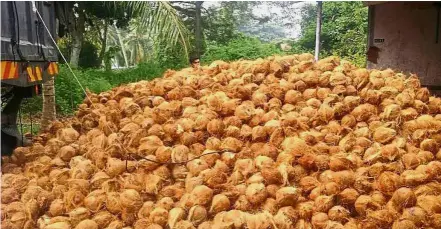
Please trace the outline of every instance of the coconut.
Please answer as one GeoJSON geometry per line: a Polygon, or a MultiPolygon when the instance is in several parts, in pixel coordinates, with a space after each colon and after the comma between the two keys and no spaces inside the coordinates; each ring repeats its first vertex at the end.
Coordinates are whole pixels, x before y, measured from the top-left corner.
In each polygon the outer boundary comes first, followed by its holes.
{"type": "Polygon", "coordinates": [[[415,224],[416,226],[420,226],[420,227],[427,223],[428,219],[427,216],[427,212],[423,209],[419,207],[410,207],[412,208],[407,208],[403,209],[403,212],[400,218],[400,220],[409,220],[415,224]]]}
{"type": "Polygon", "coordinates": [[[275,199],[271,198],[267,198],[263,204],[262,206],[262,210],[267,211],[272,214],[275,215],[277,213],[278,209],[277,203],[275,199]]]}
{"type": "Polygon", "coordinates": [[[417,227],[412,221],[408,220],[397,220],[399,221],[395,221],[392,226],[392,229],[416,229],[417,227]]]}
{"type": "Polygon", "coordinates": [[[429,163],[435,159],[434,154],[429,151],[419,151],[417,155],[417,158],[420,163],[421,164],[425,164],[429,163]]]}
{"type": "Polygon", "coordinates": [[[17,201],[20,199],[20,193],[19,193],[13,188],[6,188],[8,189],[3,189],[1,193],[1,200],[2,204],[8,204],[12,202],[17,201]]]}
{"type": "Polygon", "coordinates": [[[106,229],[122,229],[124,226],[123,222],[119,221],[120,220],[115,220],[111,222],[110,222],[106,229]]]}
{"type": "Polygon", "coordinates": [[[152,224],[152,222],[148,219],[143,218],[145,219],[140,219],[136,220],[136,221],[133,226],[134,229],[148,228],[152,228],[152,227],[154,228],[156,226],[160,228],[162,228],[161,226],[156,224],[152,224]]]}
{"type": "Polygon", "coordinates": [[[226,210],[230,209],[230,201],[227,196],[222,194],[219,194],[214,196],[209,211],[212,214],[216,214],[223,211],[228,211],[226,210]]]}
{"type": "Polygon", "coordinates": [[[114,220],[115,220],[115,216],[114,216],[110,213],[106,211],[100,211],[93,216],[92,220],[96,222],[98,226],[98,228],[106,228],[109,224],[111,222],[114,220]]]}
{"type": "Polygon", "coordinates": [[[114,214],[117,214],[121,212],[122,208],[122,206],[120,198],[120,194],[116,192],[108,192],[106,198],[106,209],[110,212],[114,214]]]}
{"type": "Polygon", "coordinates": [[[246,190],[246,197],[249,202],[253,204],[258,204],[262,203],[266,200],[267,196],[268,195],[264,184],[260,183],[253,183],[249,185],[246,190]]]}
{"type": "Polygon", "coordinates": [[[98,225],[95,221],[87,219],[82,221],[74,228],[77,229],[98,229],[98,225]]]}
{"type": "Polygon", "coordinates": [[[417,206],[422,208],[423,209],[429,214],[441,213],[441,199],[438,197],[440,196],[430,195],[422,195],[417,197],[417,206]]]}
{"type": "Polygon", "coordinates": [[[340,191],[341,187],[335,182],[327,182],[327,183],[319,187],[320,193],[322,193],[326,195],[335,195],[339,193],[340,193],[341,189],[340,191]]]}
{"type": "Polygon", "coordinates": [[[328,122],[334,118],[334,112],[333,108],[332,108],[328,105],[327,104],[322,104],[318,110],[317,114],[319,119],[325,122],[328,122]]]}
{"type": "Polygon", "coordinates": [[[263,228],[270,228],[274,223],[272,215],[266,212],[262,213],[252,214],[247,214],[245,218],[246,218],[246,228],[254,229],[263,228]]]}
{"type": "Polygon", "coordinates": [[[211,135],[218,136],[222,136],[223,132],[224,132],[225,126],[221,119],[214,119],[210,121],[209,121],[207,125],[207,130],[211,135]]]}
{"type": "Polygon", "coordinates": [[[138,153],[143,156],[151,155],[155,154],[155,152],[159,147],[164,145],[160,138],[154,135],[146,137],[140,139],[139,142],[140,146],[138,148],[138,153]]]}
{"type": "Polygon", "coordinates": [[[351,113],[355,118],[358,121],[367,121],[372,115],[376,115],[377,113],[377,108],[373,105],[369,104],[365,103],[367,104],[362,104],[356,107],[351,113]]]}
{"type": "Polygon", "coordinates": [[[314,214],[311,219],[311,224],[312,224],[314,228],[325,228],[329,219],[327,214],[322,212],[317,212],[319,213],[314,214]]]}
{"type": "Polygon", "coordinates": [[[293,222],[289,217],[288,215],[284,214],[285,213],[280,211],[274,216],[274,220],[275,224],[278,228],[288,229],[293,227],[293,222]]]}
{"type": "Polygon", "coordinates": [[[311,229],[313,228],[310,222],[308,221],[310,220],[299,219],[301,220],[298,220],[294,226],[295,229],[311,229]]]}
{"type": "Polygon", "coordinates": [[[195,206],[194,206],[189,210],[187,220],[194,224],[194,225],[198,225],[205,221],[207,217],[207,211],[204,207],[197,205],[195,206]]]}
{"type": "Polygon", "coordinates": [[[418,155],[414,153],[405,153],[401,158],[402,161],[405,168],[408,169],[415,169],[419,164],[420,166],[420,161],[418,155]]]}
{"type": "Polygon", "coordinates": [[[234,209],[244,211],[248,211],[252,209],[252,204],[250,203],[245,195],[240,195],[236,201],[233,206],[234,209]]]}
{"type": "Polygon", "coordinates": [[[314,202],[314,210],[320,212],[328,212],[331,207],[334,206],[335,200],[334,196],[327,196],[323,195],[318,197],[317,197],[314,202]]]}
{"type": "Polygon", "coordinates": [[[169,212],[165,209],[158,207],[156,208],[155,208],[150,212],[149,219],[151,222],[162,226],[163,228],[167,224],[168,216],[169,212]]]}
{"type": "Polygon", "coordinates": [[[51,216],[59,216],[65,214],[66,210],[64,205],[64,201],[61,199],[55,199],[51,204],[49,210],[50,217],[51,216]]]}
{"type": "Polygon", "coordinates": [[[376,129],[373,134],[373,139],[378,142],[381,143],[386,143],[392,140],[396,135],[397,134],[395,130],[390,128],[382,127],[380,127],[376,129]]]}
{"type": "Polygon", "coordinates": [[[141,197],[137,191],[133,189],[126,189],[121,193],[119,198],[120,200],[121,207],[133,211],[137,211],[142,205],[142,201],[141,197]]]}
{"type": "Polygon", "coordinates": [[[267,132],[266,132],[264,127],[262,126],[254,126],[252,130],[252,140],[255,141],[265,141],[267,138],[267,132]]]}
{"type": "Polygon", "coordinates": [[[295,206],[296,203],[300,195],[300,191],[297,189],[293,187],[283,187],[276,192],[276,200],[278,205],[282,207],[285,206],[295,206]]]}
{"type": "Polygon", "coordinates": [[[201,185],[196,187],[190,192],[191,197],[196,205],[207,205],[212,200],[213,194],[213,190],[208,187],[204,185],[201,185]]]}
{"type": "Polygon", "coordinates": [[[70,221],[73,226],[75,226],[79,224],[80,222],[89,218],[90,218],[90,212],[85,208],[80,207],[73,210],[68,213],[69,215],[70,221]]]}
{"type": "Polygon", "coordinates": [[[234,152],[239,152],[243,145],[243,142],[235,138],[231,137],[226,137],[222,142],[220,147],[222,150],[226,150],[234,152]]]}
{"type": "Polygon", "coordinates": [[[180,208],[174,208],[169,211],[168,221],[167,224],[168,224],[170,228],[174,228],[177,222],[178,223],[180,221],[185,219],[186,215],[186,213],[184,209],[180,208]]]}
{"type": "Polygon", "coordinates": [[[96,190],[92,192],[84,199],[84,201],[85,207],[91,211],[92,212],[97,212],[104,206],[106,199],[106,194],[104,191],[100,190],[96,190]]]}
{"type": "Polygon", "coordinates": [[[440,228],[441,226],[441,214],[435,214],[431,216],[432,220],[432,222],[431,226],[434,228],[440,228]]]}
{"type": "Polygon", "coordinates": [[[424,139],[420,144],[420,148],[425,151],[429,151],[435,154],[437,153],[440,148],[439,143],[437,143],[437,141],[433,139],[424,139]]]}
{"type": "Polygon", "coordinates": [[[346,188],[348,189],[344,189],[340,194],[339,192],[338,198],[338,202],[343,205],[349,205],[349,206],[354,204],[357,199],[359,195],[359,194],[355,189],[351,188],[346,188]]]}
{"type": "Polygon", "coordinates": [[[277,168],[265,166],[261,171],[262,181],[263,181],[267,184],[277,184],[281,182],[283,178],[280,172],[277,168]]]}
{"type": "Polygon", "coordinates": [[[392,196],[391,200],[395,205],[404,207],[405,208],[414,206],[416,203],[416,197],[412,190],[410,188],[406,188],[404,187],[397,190],[396,190],[392,196]]]}
{"type": "Polygon", "coordinates": [[[381,210],[369,212],[368,212],[367,216],[367,220],[374,222],[379,227],[390,227],[394,221],[395,219],[394,215],[392,213],[385,209],[381,210]]]}
{"type": "Polygon", "coordinates": [[[345,223],[349,217],[350,215],[350,211],[345,208],[341,206],[334,206],[328,211],[328,215],[329,219],[340,222],[341,223],[345,223]]]}
{"type": "Polygon", "coordinates": [[[52,223],[44,227],[46,229],[70,229],[71,227],[71,225],[67,222],[54,222],[56,223],[52,223]]]}
{"type": "MultiPolygon", "coordinates": [[[[426,182],[429,180],[429,176],[422,171],[414,170],[406,170],[401,174],[404,184],[406,184],[406,186],[415,186],[426,182]]],[[[419,165],[419,167],[417,169],[421,167],[419,165]]]]}
{"type": "Polygon", "coordinates": [[[377,182],[377,186],[380,191],[386,194],[388,194],[392,195],[395,190],[396,190],[402,186],[403,186],[403,179],[398,175],[394,173],[386,171],[381,174],[376,182],[377,182]]]}

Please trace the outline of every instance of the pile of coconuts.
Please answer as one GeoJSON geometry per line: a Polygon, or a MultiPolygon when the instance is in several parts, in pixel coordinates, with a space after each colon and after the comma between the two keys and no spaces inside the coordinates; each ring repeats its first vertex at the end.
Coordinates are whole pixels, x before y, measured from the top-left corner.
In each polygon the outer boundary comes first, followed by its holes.
{"type": "Polygon", "coordinates": [[[274,56],[264,59],[230,62],[216,61],[199,69],[186,68],[179,71],[168,70],[161,78],[124,85],[99,94],[89,93],[72,119],[53,122],[49,129],[35,137],[33,146],[17,148],[11,157],[3,157],[1,181],[1,228],[84,229],[174,228],[181,229],[238,228],[261,229],[273,228],[362,229],[386,228],[401,229],[424,228],[441,228],[441,99],[430,95],[428,89],[422,87],[416,75],[408,75],[392,70],[366,70],[334,56],[315,61],[310,53],[287,56],[274,56]]]}

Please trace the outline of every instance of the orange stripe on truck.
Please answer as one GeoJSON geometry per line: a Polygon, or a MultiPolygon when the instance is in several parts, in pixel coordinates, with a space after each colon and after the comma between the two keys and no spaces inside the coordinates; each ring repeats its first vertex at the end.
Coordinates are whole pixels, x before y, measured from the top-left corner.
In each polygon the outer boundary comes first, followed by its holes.
{"type": "Polygon", "coordinates": [[[50,63],[47,69],[49,74],[52,75],[54,75],[54,70],[52,64],[53,63],[50,63]]]}
{"type": "Polygon", "coordinates": [[[35,69],[35,73],[36,73],[37,80],[41,81],[42,79],[42,73],[41,68],[37,66],[35,69]]]}
{"type": "Polygon", "coordinates": [[[54,67],[55,74],[58,74],[59,70],[58,68],[58,64],[54,62],[52,63],[54,67]]]}
{"type": "Polygon", "coordinates": [[[28,66],[27,68],[27,72],[29,77],[29,81],[32,82],[36,81],[36,80],[33,70],[31,66],[28,66]]]}
{"type": "Polygon", "coordinates": [[[11,64],[10,62],[6,61],[7,62],[2,62],[2,79],[8,79],[9,77],[10,64],[11,64]]]}
{"type": "Polygon", "coordinates": [[[8,79],[13,79],[18,78],[18,63],[14,62],[10,62],[10,69],[8,75],[8,79]]]}
{"type": "Polygon", "coordinates": [[[6,64],[6,62],[5,61],[1,61],[1,70],[0,68],[1,74],[1,78],[2,80],[5,74],[6,64]]]}

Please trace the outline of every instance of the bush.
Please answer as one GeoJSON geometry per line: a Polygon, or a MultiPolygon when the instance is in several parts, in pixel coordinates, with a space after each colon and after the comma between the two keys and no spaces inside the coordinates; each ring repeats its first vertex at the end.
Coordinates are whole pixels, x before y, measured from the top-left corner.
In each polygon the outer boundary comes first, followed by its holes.
{"type": "Polygon", "coordinates": [[[209,63],[215,60],[219,60],[230,61],[242,59],[254,59],[261,58],[269,56],[276,54],[281,54],[282,52],[275,44],[269,43],[262,43],[258,38],[251,37],[244,35],[240,35],[232,40],[225,45],[209,44],[205,53],[202,57],[202,63],[209,63]]]}
{"type": "MultiPolygon", "coordinates": [[[[100,67],[101,63],[99,59],[98,50],[98,48],[92,42],[85,40],[82,45],[82,46],[79,58],[79,62],[78,64],[80,68],[96,68],[100,67]]],[[[64,38],[59,39],[57,43],[60,49],[67,61],[70,61],[70,54],[72,50],[71,44],[70,40],[66,37],[62,37],[64,38]]],[[[58,59],[60,64],[64,64],[65,63],[63,59],[59,53],[58,54],[58,59]]]]}

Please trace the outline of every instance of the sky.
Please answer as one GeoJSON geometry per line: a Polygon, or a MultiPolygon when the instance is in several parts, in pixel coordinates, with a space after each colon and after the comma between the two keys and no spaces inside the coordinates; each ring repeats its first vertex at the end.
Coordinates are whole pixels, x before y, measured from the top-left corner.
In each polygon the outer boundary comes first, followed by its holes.
{"type": "MultiPolygon", "coordinates": [[[[281,18],[288,15],[285,14],[290,14],[290,19],[286,19],[282,22],[287,23],[293,23],[293,26],[287,27],[283,27],[284,31],[287,36],[282,38],[290,38],[294,39],[299,37],[300,33],[300,22],[301,18],[300,9],[306,4],[315,4],[315,2],[300,2],[294,3],[291,9],[295,12],[288,12],[284,11],[282,7],[276,6],[270,6],[268,2],[264,2],[258,6],[254,7],[253,12],[255,16],[263,17],[266,16],[271,16],[272,19],[277,17],[281,18]]],[[[211,6],[218,6],[220,1],[204,1],[203,6],[208,8],[211,6]]]]}

